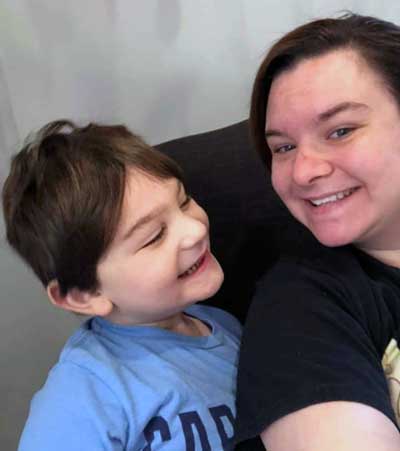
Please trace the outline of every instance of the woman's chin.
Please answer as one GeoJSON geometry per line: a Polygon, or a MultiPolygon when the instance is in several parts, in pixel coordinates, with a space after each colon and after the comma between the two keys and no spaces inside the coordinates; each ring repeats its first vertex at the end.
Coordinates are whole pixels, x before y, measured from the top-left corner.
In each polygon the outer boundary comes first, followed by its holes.
{"type": "Polygon", "coordinates": [[[349,236],[332,233],[327,233],[327,231],[316,231],[310,230],[318,241],[325,246],[330,247],[338,247],[347,245],[352,243],[354,240],[349,237],[349,236]]]}

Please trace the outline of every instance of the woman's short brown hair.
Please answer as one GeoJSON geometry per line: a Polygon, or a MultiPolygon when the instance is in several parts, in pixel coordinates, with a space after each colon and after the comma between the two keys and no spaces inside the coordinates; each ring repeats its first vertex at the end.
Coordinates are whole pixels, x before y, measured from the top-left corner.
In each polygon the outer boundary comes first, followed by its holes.
{"type": "Polygon", "coordinates": [[[261,158],[267,167],[271,167],[271,153],[266,142],[265,132],[266,110],[272,81],[283,72],[289,70],[303,60],[319,56],[338,49],[347,48],[355,50],[364,59],[371,69],[378,73],[400,106],[400,27],[392,23],[372,17],[347,13],[337,18],[330,18],[315,20],[299,27],[286,34],[274,44],[264,59],[258,71],[253,87],[250,116],[250,126],[254,142],[261,158]]]}
{"type": "Polygon", "coordinates": [[[34,135],[29,137],[22,150],[13,157],[10,172],[4,185],[2,195],[7,237],[9,243],[30,266],[45,286],[53,279],[57,280],[63,295],[73,288],[91,292],[97,288],[97,265],[113,238],[119,221],[124,194],[127,168],[132,168],[160,179],[176,178],[183,183],[183,175],[177,164],[165,155],[152,148],[122,125],[108,126],[91,123],[84,127],[77,127],[72,121],[60,120],[49,123],[34,135]]]}

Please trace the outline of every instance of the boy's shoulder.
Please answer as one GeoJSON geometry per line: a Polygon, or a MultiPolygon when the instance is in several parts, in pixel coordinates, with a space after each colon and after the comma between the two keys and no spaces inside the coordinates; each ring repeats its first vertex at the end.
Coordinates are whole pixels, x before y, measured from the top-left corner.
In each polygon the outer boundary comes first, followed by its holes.
{"type": "MultiPolygon", "coordinates": [[[[168,345],[167,341],[173,339],[161,329],[154,327],[127,328],[112,324],[99,318],[95,317],[84,322],[69,338],[62,349],[58,364],[73,364],[89,371],[106,375],[115,365],[115,360],[124,360],[128,358],[132,361],[138,357],[143,364],[144,350],[149,350],[149,341],[156,355],[168,345]]],[[[240,337],[242,330],[240,322],[231,314],[219,308],[201,304],[196,304],[184,309],[186,313],[212,325],[214,329],[219,329],[224,333],[228,333],[234,337],[240,337]]],[[[150,353],[145,360],[149,359],[152,353],[150,353]]]]}

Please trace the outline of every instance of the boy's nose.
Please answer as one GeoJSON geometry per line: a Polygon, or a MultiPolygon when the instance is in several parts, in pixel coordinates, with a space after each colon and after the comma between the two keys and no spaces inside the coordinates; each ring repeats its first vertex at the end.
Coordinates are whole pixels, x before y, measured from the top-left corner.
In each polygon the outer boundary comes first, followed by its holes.
{"type": "Polygon", "coordinates": [[[199,220],[194,218],[189,218],[182,224],[183,230],[183,236],[181,240],[181,246],[183,249],[190,248],[196,245],[207,237],[208,232],[208,228],[206,224],[199,220]]]}
{"type": "Polygon", "coordinates": [[[309,152],[299,151],[296,156],[292,171],[292,175],[293,179],[297,185],[304,186],[311,184],[318,179],[331,174],[333,170],[333,166],[327,159],[322,157],[314,152],[309,152]]]}

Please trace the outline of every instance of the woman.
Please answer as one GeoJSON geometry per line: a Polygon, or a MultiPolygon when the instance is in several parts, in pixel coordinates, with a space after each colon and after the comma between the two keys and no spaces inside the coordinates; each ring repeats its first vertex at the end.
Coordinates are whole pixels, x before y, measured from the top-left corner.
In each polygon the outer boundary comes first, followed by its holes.
{"type": "Polygon", "coordinates": [[[299,27],[282,38],[273,46],[260,67],[254,86],[250,121],[257,147],[264,164],[271,168],[273,187],[296,219],[310,231],[316,240],[305,235],[298,245],[293,243],[276,266],[261,282],[248,316],[243,340],[238,386],[237,440],[241,441],[259,435],[268,451],[333,450],[393,451],[400,449],[400,353],[397,348],[400,334],[400,28],[393,24],[369,17],[349,14],[336,19],[317,20],[299,27]]]}

